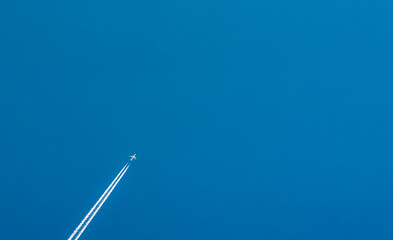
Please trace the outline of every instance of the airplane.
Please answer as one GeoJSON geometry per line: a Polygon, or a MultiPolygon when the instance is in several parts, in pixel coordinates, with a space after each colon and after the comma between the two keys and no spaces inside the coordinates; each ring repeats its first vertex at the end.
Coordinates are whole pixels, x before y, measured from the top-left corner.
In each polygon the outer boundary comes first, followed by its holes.
{"type": "Polygon", "coordinates": [[[136,160],[136,154],[128,156],[130,157],[130,161],[134,160],[135,158],[136,160]]]}

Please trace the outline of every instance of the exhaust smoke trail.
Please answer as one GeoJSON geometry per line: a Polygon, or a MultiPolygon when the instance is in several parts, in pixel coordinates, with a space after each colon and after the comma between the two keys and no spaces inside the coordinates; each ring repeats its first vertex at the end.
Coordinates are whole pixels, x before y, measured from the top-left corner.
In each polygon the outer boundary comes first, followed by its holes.
{"type": "Polygon", "coordinates": [[[129,167],[129,163],[127,163],[118,174],[98,200],[82,221],[77,227],[68,239],[68,240],[72,240],[72,239],[83,225],[101,201],[111,189],[112,187],[116,182],[120,175],[122,176],[122,173],[126,171],[125,169],[129,167]]]}
{"type": "Polygon", "coordinates": [[[113,186],[104,198],[99,205],[94,211],[94,213],[90,216],[88,221],[87,222],[83,227],[82,229],[74,240],[78,240],[81,235],[85,230],[91,221],[100,209],[107,199],[121,179],[128,169],[130,165],[131,164],[127,164],[125,169],[118,179],[116,181],[113,186]]]}

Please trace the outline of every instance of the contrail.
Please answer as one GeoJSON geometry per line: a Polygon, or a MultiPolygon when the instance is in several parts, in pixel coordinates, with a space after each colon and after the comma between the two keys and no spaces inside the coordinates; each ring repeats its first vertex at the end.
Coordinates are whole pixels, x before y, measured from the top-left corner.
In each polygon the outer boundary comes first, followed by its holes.
{"type": "MultiPolygon", "coordinates": [[[[79,230],[83,225],[97,206],[105,196],[115,183],[117,184],[117,182],[116,182],[120,175],[127,170],[129,166],[129,161],[122,169],[116,177],[111,183],[99,199],[88,213],[84,218],[68,239],[68,240],[72,240],[72,239],[79,230]]],[[[79,235],[78,236],[79,238],[79,235]]]]}
{"type": "Polygon", "coordinates": [[[102,206],[109,196],[121,179],[128,169],[130,165],[131,164],[127,164],[126,168],[125,169],[121,175],[116,181],[112,188],[111,188],[107,194],[96,209],[95,209],[93,214],[92,214],[87,222],[83,227],[82,229],[74,240],[78,240],[81,235],[89,224],[94,217],[102,206]]]}

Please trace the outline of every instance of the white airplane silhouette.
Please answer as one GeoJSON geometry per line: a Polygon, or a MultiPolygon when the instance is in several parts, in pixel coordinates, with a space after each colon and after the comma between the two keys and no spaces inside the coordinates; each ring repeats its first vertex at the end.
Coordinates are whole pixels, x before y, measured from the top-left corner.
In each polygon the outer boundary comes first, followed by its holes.
{"type": "Polygon", "coordinates": [[[136,154],[128,156],[130,157],[130,161],[134,160],[135,158],[136,160],[136,154]]]}

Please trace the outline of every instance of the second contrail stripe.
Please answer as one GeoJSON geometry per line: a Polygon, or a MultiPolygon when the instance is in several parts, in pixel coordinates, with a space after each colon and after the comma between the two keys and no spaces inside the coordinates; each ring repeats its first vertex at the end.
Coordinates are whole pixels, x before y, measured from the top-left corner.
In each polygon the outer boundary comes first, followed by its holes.
{"type": "Polygon", "coordinates": [[[92,213],[101,201],[111,189],[112,187],[116,182],[120,175],[122,176],[122,173],[126,171],[126,167],[128,170],[129,163],[127,163],[118,174],[116,177],[108,187],[99,199],[88,213],[82,221],[74,231],[68,239],[68,240],[72,240],[72,239],[92,213]]]}
{"type": "Polygon", "coordinates": [[[121,179],[128,169],[129,167],[129,163],[128,165],[121,175],[117,180],[115,184],[113,186],[109,191],[108,193],[104,198],[99,205],[95,210],[94,212],[90,217],[87,222],[83,227],[81,231],[79,233],[75,239],[76,240],[78,240],[81,235],[89,224],[94,217],[102,206],[109,196],[121,179]]]}

